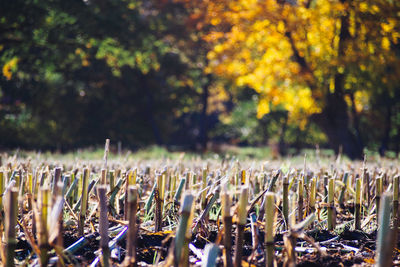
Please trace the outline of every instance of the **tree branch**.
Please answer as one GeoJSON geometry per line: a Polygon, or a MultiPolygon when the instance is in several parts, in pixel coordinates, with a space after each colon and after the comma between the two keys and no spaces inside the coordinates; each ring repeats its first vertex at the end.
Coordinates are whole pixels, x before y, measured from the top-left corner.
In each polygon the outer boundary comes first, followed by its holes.
{"type": "Polygon", "coordinates": [[[292,49],[294,60],[299,64],[301,68],[301,72],[302,72],[306,75],[305,77],[305,81],[312,91],[316,91],[314,90],[318,88],[315,84],[315,79],[314,74],[306,60],[305,57],[301,56],[298,49],[297,48],[291,33],[291,32],[286,30],[285,35],[288,39],[291,47],[292,49]]]}

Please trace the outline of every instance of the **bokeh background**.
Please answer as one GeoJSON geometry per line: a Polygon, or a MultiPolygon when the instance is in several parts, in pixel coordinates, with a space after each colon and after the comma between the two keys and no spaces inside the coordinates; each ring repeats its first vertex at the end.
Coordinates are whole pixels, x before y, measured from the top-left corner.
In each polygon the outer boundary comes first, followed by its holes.
{"type": "Polygon", "coordinates": [[[187,150],[198,151],[217,150],[224,146],[268,147],[281,155],[299,153],[302,149],[320,147],[342,152],[352,159],[361,158],[366,149],[391,157],[399,157],[400,142],[400,3],[393,0],[350,1],[346,0],[142,0],[5,0],[0,3],[0,149],[15,148],[66,152],[78,148],[102,146],[106,137],[125,148],[136,149],[152,145],[163,146],[171,150],[187,150]]]}

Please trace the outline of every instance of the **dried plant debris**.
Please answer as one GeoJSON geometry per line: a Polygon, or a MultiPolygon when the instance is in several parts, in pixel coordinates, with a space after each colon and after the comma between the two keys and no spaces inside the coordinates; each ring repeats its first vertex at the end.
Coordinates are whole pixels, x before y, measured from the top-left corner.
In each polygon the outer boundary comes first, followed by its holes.
{"type": "Polygon", "coordinates": [[[299,167],[278,161],[266,162],[191,158],[142,160],[126,157],[109,157],[109,141],[106,141],[104,159],[84,161],[59,158],[53,162],[36,157],[27,159],[4,154],[0,171],[0,230],[2,239],[0,253],[1,266],[146,266],[151,265],[174,266],[366,266],[389,266],[399,264],[398,217],[399,172],[394,161],[336,163],[328,166],[310,159],[299,167]]]}

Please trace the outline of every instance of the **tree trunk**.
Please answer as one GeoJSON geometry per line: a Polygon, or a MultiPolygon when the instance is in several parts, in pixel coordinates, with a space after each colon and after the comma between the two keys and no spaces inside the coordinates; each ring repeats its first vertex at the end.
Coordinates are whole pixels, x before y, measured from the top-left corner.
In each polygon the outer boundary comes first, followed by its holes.
{"type": "MultiPolygon", "coordinates": [[[[349,116],[347,112],[347,105],[344,98],[344,91],[345,73],[337,71],[334,76],[334,93],[327,93],[325,107],[319,117],[318,115],[316,121],[326,134],[336,153],[339,153],[339,147],[341,146],[345,155],[352,159],[361,159],[363,155],[363,146],[360,141],[351,131],[349,127],[349,116]]],[[[338,50],[338,59],[340,63],[343,57],[345,57],[347,42],[351,37],[349,30],[349,14],[346,12],[341,16],[340,21],[341,26],[340,28],[338,50]]],[[[342,4],[347,0],[341,0],[342,4]]]]}
{"type": "Polygon", "coordinates": [[[379,148],[379,152],[381,156],[385,156],[385,153],[388,148],[390,140],[390,133],[392,126],[391,122],[392,116],[392,107],[390,101],[386,101],[387,104],[386,109],[385,124],[385,128],[383,137],[381,141],[381,144],[379,148]]]}
{"type": "Polygon", "coordinates": [[[278,144],[278,148],[280,156],[284,156],[287,155],[287,148],[285,140],[285,135],[287,128],[288,120],[288,116],[286,115],[283,123],[282,126],[281,130],[278,144]]]}
{"type": "Polygon", "coordinates": [[[318,124],[328,137],[329,142],[335,153],[339,153],[339,147],[342,146],[344,155],[345,154],[351,159],[361,159],[363,155],[363,147],[358,141],[355,135],[351,131],[349,127],[349,117],[347,111],[347,105],[342,95],[336,94],[334,93],[327,96],[326,106],[320,114],[313,115],[312,119],[318,124]]]}
{"type": "Polygon", "coordinates": [[[154,137],[157,144],[157,145],[161,146],[163,145],[163,141],[161,136],[160,131],[155,119],[154,110],[154,99],[153,94],[150,89],[147,82],[146,76],[141,77],[141,83],[144,88],[145,95],[146,97],[145,101],[146,105],[146,114],[148,122],[153,132],[154,137]]]}
{"type": "Polygon", "coordinates": [[[209,87],[211,83],[211,78],[212,80],[211,74],[207,75],[207,80],[206,84],[203,85],[203,91],[201,100],[202,104],[201,118],[200,121],[200,132],[199,139],[201,147],[203,151],[206,151],[207,147],[208,137],[208,124],[207,119],[208,121],[207,111],[208,105],[209,91],[209,87]]]}
{"type": "Polygon", "coordinates": [[[357,139],[357,140],[362,147],[364,147],[364,145],[361,134],[360,127],[360,121],[359,116],[357,113],[354,96],[354,92],[350,94],[351,104],[351,110],[352,116],[353,126],[355,130],[355,135],[357,139]]]}

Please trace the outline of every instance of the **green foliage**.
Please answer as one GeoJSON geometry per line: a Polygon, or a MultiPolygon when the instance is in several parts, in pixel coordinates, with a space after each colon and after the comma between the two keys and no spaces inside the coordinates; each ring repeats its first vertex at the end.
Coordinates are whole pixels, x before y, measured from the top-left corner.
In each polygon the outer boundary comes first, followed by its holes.
{"type": "Polygon", "coordinates": [[[176,129],[173,123],[179,116],[179,111],[186,107],[195,112],[199,110],[195,103],[198,96],[197,84],[187,83],[202,74],[187,67],[191,60],[183,60],[182,51],[171,45],[171,39],[180,38],[184,41],[186,37],[183,32],[176,34],[171,33],[171,29],[179,27],[183,22],[176,19],[176,14],[183,15],[185,11],[175,4],[160,4],[156,1],[109,1],[103,2],[82,1],[67,3],[60,1],[17,1],[7,1],[0,12],[0,64],[3,68],[0,77],[0,88],[2,103],[0,110],[1,137],[0,146],[54,149],[65,149],[102,143],[105,136],[121,141],[132,146],[155,143],[163,144],[176,129]]]}
{"type": "MultiPolygon", "coordinates": [[[[229,117],[225,119],[226,123],[219,126],[215,131],[215,135],[221,135],[225,134],[226,138],[231,139],[235,139],[241,142],[246,142],[251,145],[261,144],[265,140],[266,134],[266,130],[261,123],[256,117],[257,107],[257,102],[253,100],[246,100],[248,101],[239,102],[235,107],[229,117]]],[[[269,127],[271,131],[275,130],[273,126],[269,127]]]]}
{"type": "Polygon", "coordinates": [[[223,124],[218,125],[214,133],[217,136],[224,136],[229,139],[234,140],[240,144],[253,145],[259,145],[276,144],[281,141],[288,144],[288,146],[293,146],[299,149],[302,147],[313,147],[317,144],[324,145],[327,141],[325,136],[317,126],[313,122],[308,122],[305,128],[301,129],[298,125],[287,123],[287,112],[283,109],[275,109],[260,119],[257,118],[257,107],[258,99],[257,95],[253,95],[249,100],[242,100],[238,102],[230,114],[222,120],[223,124]]]}

